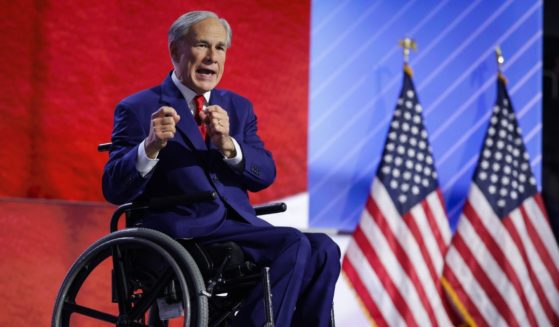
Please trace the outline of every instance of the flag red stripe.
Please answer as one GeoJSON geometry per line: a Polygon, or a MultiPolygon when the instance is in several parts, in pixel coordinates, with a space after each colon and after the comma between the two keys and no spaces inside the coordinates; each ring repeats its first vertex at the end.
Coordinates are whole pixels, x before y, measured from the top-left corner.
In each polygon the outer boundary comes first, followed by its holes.
{"type": "MultiPolygon", "coordinates": [[[[501,268],[502,272],[505,274],[516,291],[521,301],[529,320],[533,325],[537,325],[535,318],[531,312],[531,308],[528,302],[521,282],[514,268],[508,260],[507,255],[502,251],[500,246],[487,230],[483,224],[477,213],[468,199],[464,208],[464,213],[468,218],[478,235],[494,259],[501,268]]],[[[497,220],[494,224],[501,224],[501,222],[497,220]]]]}
{"type": "MultiPolygon", "coordinates": [[[[439,285],[439,278],[433,264],[431,257],[428,252],[420,231],[414,216],[412,215],[410,211],[404,215],[403,219],[410,230],[416,241],[418,245],[418,248],[422,254],[423,258],[430,273],[433,281],[435,285],[439,285]]],[[[424,200],[421,204],[425,211],[428,206],[424,200]]]]}
{"type": "MultiPolygon", "coordinates": [[[[438,223],[430,207],[429,210],[425,210],[431,230],[434,236],[437,241],[440,251],[441,255],[445,254],[448,247],[447,242],[441,232],[441,227],[438,223]]],[[[438,202],[442,209],[446,219],[447,215],[446,210],[444,203],[445,203],[441,192],[440,188],[437,188],[436,193],[438,202]]],[[[428,204],[428,201],[424,201],[424,207],[428,207],[425,204],[428,204]]]]}
{"type": "MultiPolygon", "coordinates": [[[[503,220],[504,225],[519,249],[523,260],[526,264],[526,268],[528,272],[531,283],[540,301],[544,311],[549,320],[552,321],[556,320],[557,318],[554,313],[552,308],[545,295],[541,285],[535,275],[530,261],[527,254],[520,235],[517,230],[514,226],[511,218],[503,220]]],[[[531,313],[532,311],[528,311],[531,313]]]]}
{"type": "Polygon", "coordinates": [[[385,216],[380,211],[374,200],[370,198],[367,202],[366,208],[377,224],[382,233],[385,237],[389,246],[405,272],[408,276],[414,286],[423,305],[433,325],[437,324],[436,317],[427,295],[423,286],[423,284],[417,275],[414,265],[409,258],[407,254],[391,230],[385,216]]]}
{"type": "MultiPolygon", "coordinates": [[[[528,217],[523,203],[520,207],[521,213],[524,219],[528,235],[540,257],[542,262],[550,274],[556,289],[559,289],[559,271],[556,266],[550,254],[542,240],[540,238],[535,228],[532,223],[532,221],[528,217]]],[[[542,219],[538,219],[543,223],[543,216],[542,219]]],[[[554,243],[552,246],[556,246],[554,243]]]]}
{"type": "Polygon", "coordinates": [[[409,308],[400,291],[393,281],[380,260],[375,249],[370,245],[360,226],[358,226],[354,233],[354,240],[361,249],[368,261],[371,267],[375,272],[393,303],[395,308],[397,309],[402,317],[408,325],[417,325],[417,324],[410,308],[409,308]]]}
{"type": "MultiPolygon", "coordinates": [[[[427,201],[423,201],[422,205],[427,216],[430,227],[430,230],[435,238],[437,240],[441,256],[444,257],[448,248],[448,245],[443,236],[440,226],[437,221],[431,207],[427,201]]],[[[437,284],[438,291],[446,312],[448,316],[455,325],[458,323],[456,315],[452,308],[451,309],[450,304],[445,294],[440,281],[440,277],[437,273],[437,284]]],[[[441,192],[440,188],[437,188],[436,191],[437,200],[443,211],[445,219],[447,219],[447,215],[446,208],[444,204],[445,202],[441,192]]],[[[448,226],[445,227],[448,229],[448,226]]]]}
{"type": "Polygon", "coordinates": [[[377,325],[382,326],[388,326],[387,322],[374,301],[371,296],[371,295],[363,283],[359,274],[355,269],[347,257],[343,260],[342,267],[344,272],[354,288],[368,312],[371,317],[377,325]]]}
{"type": "MultiPolygon", "coordinates": [[[[476,258],[466,245],[461,235],[458,233],[454,235],[453,244],[456,249],[460,254],[466,264],[470,269],[481,287],[488,294],[487,298],[493,303],[495,307],[500,313],[502,317],[506,320],[509,325],[520,326],[513,314],[510,307],[506,303],[501,294],[496,288],[480,265],[476,258]]],[[[463,218],[469,219],[463,216],[463,218]]]]}
{"type": "MultiPolygon", "coordinates": [[[[480,327],[489,326],[489,325],[485,318],[478,309],[467,293],[464,291],[464,287],[456,277],[451,269],[447,267],[444,268],[443,274],[447,281],[451,284],[453,289],[468,312],[480,327]]],[[[457,237],[458,235],[454,236],[457,237]]]]}

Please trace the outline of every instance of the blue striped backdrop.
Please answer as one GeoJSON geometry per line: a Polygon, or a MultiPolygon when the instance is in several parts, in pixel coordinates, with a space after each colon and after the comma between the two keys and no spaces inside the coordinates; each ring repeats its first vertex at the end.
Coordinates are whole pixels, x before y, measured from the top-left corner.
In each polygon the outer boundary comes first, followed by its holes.
{"type": "Polygon", "coordinates": [[[501,45],[505,58],[503,71],[509,82],[508,87],[530,157],[533,170],[541,190],[542,26],[543,4],[541,0],[497,1],[493,0],[455,1],[414,0],[326,1],[318,0],[312,2],[310,77],[309,150],[308,156],[310,209],[309,222],[310,227],[330,227],[351,231],[358,222],[381,154],[389,123],[402,82],[402,52],[396,43],[405,36],[413,37],[420,48],[410,56],[410,64],[414,72],[414,81],[422,106],[441,186],[453,229],[466,196],[496,94],[496,74],[495,45],[501,45]]]}

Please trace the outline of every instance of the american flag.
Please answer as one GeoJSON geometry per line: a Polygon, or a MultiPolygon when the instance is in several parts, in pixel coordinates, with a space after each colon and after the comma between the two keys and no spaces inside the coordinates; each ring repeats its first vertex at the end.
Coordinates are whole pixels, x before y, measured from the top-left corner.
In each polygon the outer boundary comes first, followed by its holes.
{"type": "Polygon", "coordinates": [[[506,87],[504,78],[499,74],[498,83],[498,95],[486,134],[471,187],[456,231],[446,256],[443,282],[445,288],[465,320],[469,325],[492,326],[559,326],[559,252],[548,222],[542,199],[537,190],[536,181],[531,171],[529,159],[506,87]]]}
{"type": "Polygon", "coordinates": [[[422,115],[422,108],[418,100],[411,77],[411,70],[405,66],[403,85],[390,126],[381,161],[375,177],[359,224],[354,232],[343,261],[343,271],[372,319],[378,326],[429,325],[447,326],[451,325],[444,302],[443,292],[440,279],[444,263],[443,258],[451,238],[447,217],[438,183],[433,157],[422,115]]]}

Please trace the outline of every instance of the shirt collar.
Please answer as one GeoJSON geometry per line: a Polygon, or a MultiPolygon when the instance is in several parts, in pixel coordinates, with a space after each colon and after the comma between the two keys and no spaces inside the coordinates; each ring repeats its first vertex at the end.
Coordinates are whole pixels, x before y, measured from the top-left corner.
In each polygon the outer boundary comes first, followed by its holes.
{"type": "MultiPolygon", "coordinates": [[[[194,98],[197,94],[193,91],[187,87],[180,81],[179,80],[175,73],[175,71],[173,71],[171,76],[172,80],[175,85],[179,90],[185,99],[190,109],[192,110],[196,107],[193,104],[193,100],[194,98]]],[[[209,102],[211,91],[208,91],[203,94],[205,100],[206,106],[209,102]]]]}

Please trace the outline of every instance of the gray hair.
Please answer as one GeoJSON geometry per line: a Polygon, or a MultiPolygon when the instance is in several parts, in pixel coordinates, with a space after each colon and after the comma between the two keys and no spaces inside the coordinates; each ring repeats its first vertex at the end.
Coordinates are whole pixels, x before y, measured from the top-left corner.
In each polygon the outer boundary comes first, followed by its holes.
{"type": "Polygon", "coordinates": [[[168,46],[180,40],[187,35],[191,27],[197,23],[208,18],[213,18],[218,20],[222,24],[226,31],[227,36],[226,43],[228,49],[231,45],[232,35],[232,31],[230,26],[228,22],[223,18],[221,18],[216,14],[210,11],[192,11],[187,13],[180,16],[171,26],[168,33],[168,46]]]}

